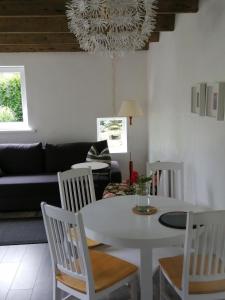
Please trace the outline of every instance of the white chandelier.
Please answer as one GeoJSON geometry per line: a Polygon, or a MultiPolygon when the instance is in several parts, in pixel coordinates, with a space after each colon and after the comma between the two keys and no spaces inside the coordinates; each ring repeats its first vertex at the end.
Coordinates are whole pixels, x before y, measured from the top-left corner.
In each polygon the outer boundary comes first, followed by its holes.
{"type": "Polygon", "coordinates": [[[120,52],[142,49],[150,37],[152,31],[154,30],[156,21],[156,0],[70,0],[67,6],[66,12],[68,20],[68,25],[70,30],[76,37],[82,49],[89,52],[108,52],[112,54],[120,52]]]}

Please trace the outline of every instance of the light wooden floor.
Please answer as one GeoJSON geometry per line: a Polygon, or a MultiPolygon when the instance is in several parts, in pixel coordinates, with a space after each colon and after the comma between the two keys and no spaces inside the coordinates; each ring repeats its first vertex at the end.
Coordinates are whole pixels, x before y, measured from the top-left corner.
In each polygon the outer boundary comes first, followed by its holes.
{"type": "MultiPolygon", "coordinates": [[[[33,244],[29,245],[7,246],[0,246],[0,300],[52,300],[52,275],[50,255],[47,244],[33,244]]],[[[110,300],[129,300],[129,291],[128,287],[123,287],[110,295],[110,300]]],[[[159,300],[159,295],[158,272],[156,272],[153,279],[154,285],[153,300],[159,300]]],[[[179,300],[179,298],[173,293],[169,291],[170,300],[179,300]]],[[[113,256],[113,247],[111,247],[111,253],[113,256]]],[[[132,256],[132,251],[129,255],[132,256]]],[[[62,297],[66,295],[63,293],[62,297]]]]}
{"type": "Polygon", "coordinates": [[[0,300],[31,300],[48,300],[52,299],[52,278],[51,269],[50,256],[47,244],[36,244],[33,245],[4,246],[0,247],[0,300]]]}
{"type": "MultiPolygon", "coordinates": [[[[50,256],[47,244],[33,244],[31,245],[5,246],[0,246],[0,300],[52,300],[52,276],[50,256]]],[[[127,289],[126,287],[111,295],[110,299],[115,300],[125,300],[129,299],[129,294],[127,289]]]]}

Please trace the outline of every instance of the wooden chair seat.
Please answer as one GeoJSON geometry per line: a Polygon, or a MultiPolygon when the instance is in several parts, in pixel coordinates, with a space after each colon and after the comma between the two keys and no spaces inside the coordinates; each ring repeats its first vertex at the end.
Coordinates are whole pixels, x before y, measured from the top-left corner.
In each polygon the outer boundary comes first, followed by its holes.
{"type": "Polygon", "coordinates": [[[88,238],[86,239],[87,241],[88,248],[93,248],[101,245],[103,244],[99,242],[88,238]]]}
{"type": "MultiPolygon", "coordinates": [[[[102,244],[101,243],[97,241],[87,238],[86,237],[87,243],[88,248],[93,248],[98,246],[102,244]]],[[[71,239],[75,241],[77,240],[77,232],[76,232],[73,228],[69,229],[69,234],[68,232],[69,238],[69,240],[71,235],[71,239]]]]}
{"type": "MultiPolygon", "coordinates": [[[[183,259],[183,256],[176,256],[174,257],[163,258],[159,260],[159,262],[161,267],[166,276],[171,283],[176,286],[177,289],[181,290],[182,284],[183,259]]],[[[192,294],[205,294],[221,292],[225,292],[225,280],[213,280],[215,281],[195,282],[190,282],[189,285],[189,293],[192,294]]],[[[205,263],[205,268],[204,272],[206,273],[208,264],[207,261],[207,257],[205,263]]],[[[197,264],[197,270],[199,269],[200,263],[200,255],[197,264]]],[[[220,263],[218,268],[222,267],[220,263]]],[[[189,264],[192,265],[192,262],[189,264]]],[[[213,266],[214,262],[212,262],[213,266]]]]}
{"type": "MultiPolygon", "coordinates": [[[[103,290],[109,287],[123,279],[131,275],[137,271],[137,267],[125,261],[109,255],[104,253],[93,250],[89,250],[90,255],[91,263],[93,274],[95,287],[95,291],[98,292],[103,290]]],[[[75,278],[65,274],[60,271],[56,276],[57,280],[71,288],[72,288],[82,293],[86,293],[86,286],[84,281],[75,278]]]]}

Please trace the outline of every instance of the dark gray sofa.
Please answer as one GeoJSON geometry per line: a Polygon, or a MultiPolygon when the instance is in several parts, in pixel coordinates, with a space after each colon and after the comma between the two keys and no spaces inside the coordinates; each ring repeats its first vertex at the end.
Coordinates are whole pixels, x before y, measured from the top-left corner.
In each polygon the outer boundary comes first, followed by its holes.
{"type": "MultiPolygon", "coordinates": [[[[83,142],[59,144],[56,145],[48,144],[43,148],[41,143],[25,144],[0,144],[0,211],[21,211],[40,210],[40,202],[44,201],[53,205],[60,206],[60,201],[57,178],[57,172],[70,169],[71,165],[77,163],[84,162],[88,151],[94,143],[99,151],[107,145],[107,141],[95,142],[83,142]]],[[[121,174],[118,163],[113,160],[109,168],[93,174],[95,190],[97,199],[101,199],[105,186],[110,182],[121,182],[121,174]]]]}

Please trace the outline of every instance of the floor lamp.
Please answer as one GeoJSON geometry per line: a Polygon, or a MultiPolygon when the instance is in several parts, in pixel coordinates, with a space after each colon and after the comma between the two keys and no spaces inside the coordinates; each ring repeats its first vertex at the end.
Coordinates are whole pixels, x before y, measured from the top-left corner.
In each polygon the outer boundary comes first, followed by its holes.
{"type": "MultiPolygon", "coordinates": [[[[131,128],[133,121],[133,117],[143,116],[143,112],[141,107],[140,107],[139,103],[133,100],[127,100],[122,102],[118,115],[119,116],[124,117],[128,117],[129,119],[129,124],[131,128]]],[[[131,148],[130,146],[129,148],[130,155],[129,162],[129,182],[131,185],[131,180],[133,168],[133,163],[131,153],[131,148]]],[[[130,143],[129,142],[129,147],[130,145],[130,143]]]]}

